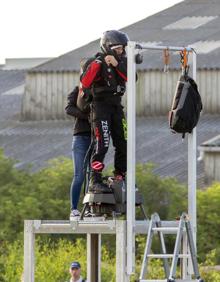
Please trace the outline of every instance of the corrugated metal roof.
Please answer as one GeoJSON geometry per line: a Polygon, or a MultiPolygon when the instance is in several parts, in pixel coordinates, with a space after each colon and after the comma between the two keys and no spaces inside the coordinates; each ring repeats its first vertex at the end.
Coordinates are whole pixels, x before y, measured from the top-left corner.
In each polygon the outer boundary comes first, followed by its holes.
{"type": "MultiPolygon", "coordinates": [[[[220,40],[220,4],[219,0],[186,0],[158,13],[126,27],[121,30],[126,32],[131,40],[141,42],[162,42],[161,45],[170,46],[187,46],[200,41],[216,42],[220,40]],[[215,17],[214,19],[194,29],[173,30],[163,29],[165,27],[184,18],[184,17],[197,18],[204,18],[215,17]]],[[[48,72],[71,71],[79,71],[79,64],[81,58],[93,56],[99,49],[99,38],[97,40],[61,56],[58,58],[32,69],[32,71],[48,72]]],[[[144,56],[144,61],[141,65],[137,65],[139,70],[163,69],[163,63],[162,52],[154,51],[147,51],[144,56]]],[[[220,69],[220,47],[207,54],[199,54],[198,63],[197,61],[198,68],[213,69],[220,69]]],[[[178,55],[172,55],[171,60],[170,69],[180,69],[179,59],[178,55]]]]}
{"type": "Polygon", "coordinates": [[[21,95],[0,95],[0,123],[2,124],[7,120],[16,121],[20,120],[21,105],[22,97],[21,95]]]}
{"type": "Polygon", "coordinates": [[[24,94],[25,84],[22,84],[18,86],[11,89],[7,91],[2,93],[2,95],[20,95],[24,94]]]}
{"type": "Polygon", "coordinates": [[[190,45],[191,47],[195,48],[195,51],[196,49],[197,54],[206,54],[211,52],[219,48],[220,48],[220,40],[216,41],[212,40],[213,41],[199,41],[194,43],[190,45]]]}
{"type": "Polygon", "coordinates": [[[24,84],[26,71],[22,70],[0,70],[0,94],[1,94],[12,89],[21,85],[24,84]]]}
{"type": "MultiPolygon", "coordinates": [[[[41,168],[46,166],[49,159],[61,156],[65,156],[71,159],[72,125],[72,121],[52,121],[30,122],[22,122],[10,120],[5,120],[0,122],[0,147],[3,147],[6,155],[18,160],[17,167],[24,168],[31,165],[33,172],[41,168]]],[[[161,117],[139,118],[137,121],[137,147],[136,158],[138,163],[143,163],[152,162],[156,164],[154,172],[162,177],[175,177],[182,182],[187,182],[187,137],[183,143],[181,136],[172,134],[168,128],[167,117],[161,117]]],[[[198,145],[202,143],[206,140],[215,136],[219,133],[220,116],[203,116],[198,124],[197,135],[198,145]]],[[[198,166],[198,171],[197,178],[199,187],[204,186],[204,171],[202,162],[197,162],[198,166]]],[[[113,147],[108,152],[105,162],[106,166],[113,165],[113,147]]]]}
{"type": "Polygon", "coordinates": [[[220,147],[220,135],[218,135],[213,138],[202,143],[201,146],[204,147],[220,147]]]}
{"type": "Polygon", "coordinates": [[[164,27],[162,28],[165,30],[171,30],[182,29],[180,30],[189,29],[195,29],[201,26],[206,24],[211,21],[217,18],[217,16],[211,16],[207,17],[203,16],[204,17],[196,16],[198,17],[193,16],[191,17],[185,17],[179,20],[164,27]]]}
{"type": "Polygon", "coordinates": [[[5,123],[3,122],[7,120],[16,121],[20,119],[21,106],[22,96],[21,94],[23,94],[24,90],[25,77],[26,71],[22,70],[0,70],[0,123],[5,123]]]}

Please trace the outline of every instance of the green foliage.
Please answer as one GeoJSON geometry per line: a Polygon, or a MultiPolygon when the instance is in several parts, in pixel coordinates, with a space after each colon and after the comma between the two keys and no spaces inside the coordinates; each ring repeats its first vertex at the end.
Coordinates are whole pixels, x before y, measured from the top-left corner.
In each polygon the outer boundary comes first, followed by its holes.
{"type": "MultiPolygon", "coordinates": [[[[82,274],[85,278],[86,274],[86,268],[85,270],[86,262],[86,247],[85,240],[79,238],[73,245],[69,240],[60,239],[54,246],[52,242],[42,244],[41,240],[37,240],[35,247],[36,268],[35,269],[35,281],[42,282],[67,281],[70,276],[69,273],[69,267],[71,262],[76,259],[80,261],[83,267],[82,270],[82,274]]],[[[7,254],[8,254],[5,258],[5,273],[2,278],[2,281],[15,281],[15,277],[17,281],[22,277],[23,269],[23,245],[18,241],[13,242],[15,243],[9,245],[7,250],[7,254]]]]}
{"type": "MultiPolygon", "coordinates": [[[[74,244],[66,239],[59,239],[54,245],[52,241],[44,242],[37,240],[35,246],[35,256],[36,260],[35,273],[35,281],[38,282],[60,282],[69,281],[70,276],[69,271],[70,263],[74,260],[80,261],[82,268],[81,276],[86,277],[86,240],[81,238],[76,240],[74,244]]],[[[23,246],[20,241],[16,241],[12,244],[8,245],[7,251],[3,257],[5,273],[0,273],[0,281],[20,281],[23,273],[23,246]]],[[[104,245],[102,248],[102,257],[103,261],[102,266],[102,282],[115,282],[115,259],[110,258],[109,253],[104,245]]]]}
{"type": "Polygon", "coordinates": [[[51,244],[43,244],[43,246],[39,245],[37,253],[36,270],[36,281],[42,282],[46,281],[50,282],[57,281],[67,281],[69,277],[69,269],[70,263],[74,260],[79,260],[82,265],[82,274],[85,278],[86,274],[86,245],[85,240],[81,239],[77,239],[77,241],[73,244],[69,241],[60,239],[55,247],[51,247],[51,244]]]}
{"type": "Polygon", "coordinates": [[[161,178],[157,175],[155,175],[152,171],[154,167],[152,164],[137,164],[136,168],[137,186],[142,193],[144,200],[144,205],[148,216],[155,212],[159,214],[161,219],[172,220],[179,216],[183,211],[186,211],[187,203],[187,191],[185,186],[177,182],[177,180],[173,178],[161,178]]]}
{"type": "Polygon", "coordinates": [[[69,217],[70,204],[69,195],[69,191],[70,185],[72,178],[72,165],[71,161],[64,158],[60,158],[54,160],[50,162],[50,167],[43,169],[34,175],[36,177],[38,185],[37,186],[37,198],[40,205],[41,214],[41,218],[54,219],[64,219],[69,217]]]}
{"type": "MultiPolygon", "coordinates": [[[[156,259],[149,261],[148,270],[148,275],[144,278],[151,279],[165,279],[165,272],[164,272],[162,260],[156,259]]],[[[136,262],[137,262],[136,267],[136,275],[134,275],[132,282],[135,281],[137,281],[139,277],[141,271],[142,259],[140,260],[137,259],[136,262]]]]}
{"type": "Polygon", "coordinates": [[[217,271],[214,266],[216,265],[217,253],[216,249],[215,249],[211,251],[206,255],[206,259],[205,261],[202,265],[201,263],[200,272],[201,272],[200,274],[204,281],[209,282],[219,282],[220,280],[220,271],[217,271]]]}
{"type": "MultiPolygon", "coordinates": [[[[80,261],[82,268],[82,276],[86,278],[86,243],[85,239],[77,239],[74,244],[65,239],[60,239],[54,244],[52,241],[44,242],[38,239],[35,245],[35,256],[36,260],[35,271],[35,281],[38,282],[55,282],[69,281],[69,269],[70,263],[74,260],[80,261]]],[[[5,269],[5,273],[0,273],[0,281],[8,281],[19,280],[23,274],[23,245],[19,240],[7,246],[7,251],[3,257],[5,269]]],[[[102,246],[102,271],[101,276],[103,282],[115,282],[116,277],[115,274],[116,263],[115,258],[110,255],[110,250],[107,249],[106,246],[102,246]]],[[[161,260],[151,260],[149,266],[150,274],[148,278],[153,279],[160,278],[165,276],[161,260]]],[[[137,258],[137,273],[140,273],[141,260],[137,258]]],[[[133,281],[139,277],[135,275],[132,280],[133,281]]]]}
{"type": "MultiPolygon", "coordinates": [[[[23,242],[23,219],[64,219],[69,217],[69,190],[72,179],[72,163],[69,159],[61,158],[51,161],[48,167],[36,173],[31,173],[28,171],[17,170],[14,165],[15,161],[5,157],[1,149],[0,152],[0,255],[0,281],[8,281],[19,280],[22,273],[23,255],[23,247],[21,242],[23,242]]],[[[187,211],[187,191],[186,187],[173,178],[166,178],[162,179],[153,173],[154,166],[150,164],[140,164],[136,166],[137,185],[144,199],[144,206],[148,216],[157,211],[162,219],[172,220],[179,216],[183,211],[187,211]]],[[[211,270],[207,272],[205,266],[220,263],[220,184],[216,183],[205,190],[198,190],[197,204],[198,208],[198,252],[200,261],[204,262],[202,268],[206,282],[212,281],[213,282],[220,281],[219,272],[211,270]]],[[[37,260],[36,277],[38,282],[51,281],[65,281],[68,277],[68,268],[70,261],[76,257],[86,265],[85,260],[85,242],[74,236],[74,240],[60,240],[58,235],[56,242],[48,241],[48,236],[42,236],[41,240],[37,242],[36,251],[37,260]]],[[[115,281],[115,251],[114,253],[115,242],[107,236],[104,240],[105,245],[103,248],[102,281],[115,281]]],[[[143,253],[146,238],[139,236],[137,238],[137,270],[140,269],[140,265],[143,253]]],[[[160,275],[162,270],[160,262],[156,261],[153,266],[151,275],[160,275]]],[[[171,250],[172,239],[167,247],[171,250]]],[[[141,217],[140,210],[136,216],[141,217]]]]}
{"type": "MultiPolygon", "coordinates": [[[[36,240],[35,249],[36,266],[35,269],[35,282],[53,282],[58,282],[69,281],[69,269],[70,263],[74,260],[80,261],[82,268],[82,276],[86,278],[86,240],[81,238],[82,239],[77,239],[75,243],[73,243],[66,239],[59,239],[57,242],[36,240]]],[[[5,251],[1,258],[0,262],[4,264],[4,272],[0,273],[0,282],[16,281],[20,281],[23,274],[23,243],[20,241],[16,241],[6,246],[5,251]]],[[[216,260],[216,250],[213,250],[208,254],[204,263],[200,265],[200,269],[201,277],[207,282],[220,282],[220,272],[214,269],[214,267],[216,260]]],[[[115,270],[116,264],[115,257],[110,256],[110,251],[104,246],[102,246],[102,272],[101,274],[103,282],[115,282],[115,270]]],[[[150,260],[148,279],[162,279],[165,275],[161,260],[150,260]]],[[[136,260],[137,264],[136,269],[137,274],[130,280],[133,282],[137,279],[140,272],[142,257],[137,257],[136,260]]],[[[179,274],[179,267],[177,270],[177,278],[179,274]]]]}
{"type": "MultiPolygon", "coordinates": [[[[8,244],[4,246],[4,254],[3,252],[1,257],[0,258],[0,262],[5,266],[1,269],[5,270],[0,272],[0,280],[1,282],[6,281],[13,281],[15,280],[20,281],[22,276],[23,270],[23,242],[19,241],[15,241],[14,243],[8,244]]],[[[1,245],[0,251],[2,251],[3,249],[1,245]]]]}
{"type": "Polygon", "coordinates": [[[220,231],[219,233],[220,227],[220,183],[214,183],[212,186],[205,190],[198,190],[197,196],[198,218],[198,252],[202,261],[204,260],[207,253],[216,248],[216,253],[217,259],[216,263],[220,265],[220,231]]]}
{"type": "Polygon", "coordinates": [[[71,161],[63,158],[57,159],[51,162],[49,167],[42,170],[34,174],[27,171],[18,170],[14,168],[14,163],[12,160],[5,158],[2,151],[0,151],[0,220],[1,224],[0,235],[0,241],[3,240],[13,241],[22,235],[23,225],[24,219],[33,219],[37,218],[54,219],[64,219],[68,217],[69,213],[69,191],[72,175],[72,166],[71,161]]]}

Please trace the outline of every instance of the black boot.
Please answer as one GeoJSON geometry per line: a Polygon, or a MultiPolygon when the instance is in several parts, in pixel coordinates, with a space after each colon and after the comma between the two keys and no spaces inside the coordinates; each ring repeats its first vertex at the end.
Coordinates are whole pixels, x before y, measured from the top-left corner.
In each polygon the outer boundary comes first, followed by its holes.
{"type": "Polygon", "coordinates": [[[114,180],[117,181],[125,181],[126,179],[126,172],[121,172],[116,171],[112,172],[114,173],[114,180]]]}
{"type": "Polygon", "coordinates": [[[111,190],[107,185],[103,183],[102,178],[102,174],[99,172],[92,172],[92,173],[89,184],[89,192],[96,193],[110,193],[111,191],[111,190]]]}

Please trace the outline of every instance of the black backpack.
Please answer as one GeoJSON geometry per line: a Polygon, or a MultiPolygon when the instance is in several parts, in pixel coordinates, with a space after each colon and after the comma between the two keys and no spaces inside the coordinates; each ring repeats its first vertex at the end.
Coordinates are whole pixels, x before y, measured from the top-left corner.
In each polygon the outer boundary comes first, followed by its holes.
{"type": "Polygon", "coordinates": [[[177,84],[175,93],[171,109],[169,113],[169,125],[173,133],[182,133],[184,139],[185,133],[191,133],[193,129],[197,124],[199,119],[202,108],[202,103],[200,94],[199,94],[197,85],[193,79],[186,74],[183,74],[180,78],[177,84]]]}

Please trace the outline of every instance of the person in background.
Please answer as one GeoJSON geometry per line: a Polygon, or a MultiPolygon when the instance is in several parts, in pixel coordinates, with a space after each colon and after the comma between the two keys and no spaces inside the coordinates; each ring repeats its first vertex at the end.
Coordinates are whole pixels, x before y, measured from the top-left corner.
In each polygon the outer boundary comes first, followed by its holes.
{"type": "Polygon", "coordinates": [[[91,127],[88,119],[89,115],[89,110],[85,111],[81,111],[77,106],[78,95],[80,95],[80,91],[79,87],[75,87],[73,91],[68,95],[68,103],[65,109],[67,114],[76,118],[75,121],[73,130],[72,151],[72,157],[74,169],[74,173],[73,178],[70,189],[70,199],[71,209],[70,216],[75,218],[80,216],[80,213],[78,209],[78,204],[80,196],[81,190],[82,185],[84,180],[84,169],[83,171],[85,157],[91,142],[91,127]]]}
{"type": "Polygon", "coordinates": [[[86,280],[82,278],[81,273],[81,266],[79,262],[75,261],[71,263],[69,273],[70,271],[71,279],[70,277],[70,282],[86,282],[86,280]]]}

